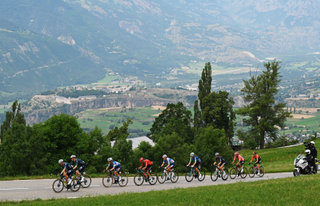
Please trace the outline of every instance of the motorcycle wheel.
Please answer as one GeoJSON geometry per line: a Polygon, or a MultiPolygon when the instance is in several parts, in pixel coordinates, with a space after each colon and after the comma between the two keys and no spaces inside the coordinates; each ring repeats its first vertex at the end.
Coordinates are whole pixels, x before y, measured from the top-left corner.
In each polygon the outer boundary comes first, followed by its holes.
{"type": "Polygon", "coordinates": [[[296,176],[300,176],[300,175],[299,171],[295,169],[293,172],[293,175],[296,176]]]}

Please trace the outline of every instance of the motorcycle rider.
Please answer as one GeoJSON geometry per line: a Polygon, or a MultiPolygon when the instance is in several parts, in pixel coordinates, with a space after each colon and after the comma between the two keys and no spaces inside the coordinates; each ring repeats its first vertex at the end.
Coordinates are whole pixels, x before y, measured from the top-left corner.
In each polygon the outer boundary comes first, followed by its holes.
{"type": "Polygon", "coordinates": [[[312,168],[310,167],[314,166],[312,164],[313,159],[314,159],[312,155],[311,156],[311,152],[308,148],[307,150],[305,150],[306,157],[303,159],[306,160],[308,163],[308,167],[310,168],[310,172],[312,168]]]}
{"type": "Polygon", "coordinates": [[[311,152],[311,154],[313,158],[312,162],[311,163],[314,169],[314,174],[317,170],[317,166],[316,168],[315,162],[317,157],[317,149],[314,145],[316,144],[314,143],[316,142],[312,141],[311,140],[309,148],[311,152]]]}

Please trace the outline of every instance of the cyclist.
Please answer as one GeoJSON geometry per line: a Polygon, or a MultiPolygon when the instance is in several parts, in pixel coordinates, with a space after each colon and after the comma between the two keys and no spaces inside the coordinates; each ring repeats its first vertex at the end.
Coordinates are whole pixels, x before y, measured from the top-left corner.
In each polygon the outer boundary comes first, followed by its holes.
{"type": "Polygon", "coordinates": [[[256,166],[257,164],[258,169],[258,173],[256,174],[260,175],[260,170],[261,158],[254,150],[253,155],[251,161],[249,162],[249,166],[254,159],[257,161],[254,162],[254,166],[256,166]]]}
{"type": "Polygon", "coordinates": [[[79,167],[76,171],[76,177],[79,177],[80,175],[81,179],[80,180],[81,182],[84,181],[84,178],[82,174],[85,168],[85,163],[84,161],[80,159],[76,159],[76,156],[75,155],[71,155],[72,164],[75,165],[73,168],[74,171],[79,165],[79,167]]]}
{"type": "Polygon", "coordinates": [[[240,156],[238,152],[235,152],[234,155],[234,159],[232,163],[231,164],[231,165],[234,164],[235,161],[238,160],[238,163],[236,164],[238,167],[238,172],[239,170],[238,176],[240,176],[240,173],[243,172],[243,166],[245,162],[243,157],[241,155],[240,156]],[[241,168],[240,172],[239,169],[239,168],[241,168]]]}
{"type": "Polygon", "coordinates": [[[219,156],[221,155],[217,152],[216,154],[215,152],[215,161],[213,165],[217,165],[215,164],[219,161],[218,165],[216,166],[224,173],[222,174],[226,175],[224,170],[224,166],[226,162],[223,156],[219,156]]]}
{"type": "Polygon", "coordinates": [[[109,170],[112,171],[114,170],[114,174],[116,175],[115,182],[115,184],[118,183],[119,172],[120,172],[122,168],[121,169],[121,164],[119,162],[115,161],[113,161],[113,160],[110,156],[107,161],[109,162],[108,166],[107,167],[104,171],[110,171],[108,170],[110,166],[111,167],[113,168],[109,170]]]}
{"type": "Polygon", "coordinates": [[[153,164],[153,162],[147,159],[144,159],[142,156],[139,161],[141,162],[141,166],[138,168],[141,169],[142,167],[143,171],[145,171],[147,175],[146,178],[147,176],[147,180],[150,176],[150,172],[152,168],[153,164]]]}
{"type": "Polygon", "coordinates": [[[313,170],[311,170],[313,166],[312,161],[313,161],[313,157],[311,153],[311,150],[307,149],[308,150],[305,150],[306,157],[303,159],[306,160],[311,171],[313,170]]]}
{"type": "MultiPolygon", "coordinates": [[[[167,161],[168,165],[164,168],[170,173],[171,172],[173,167],[174,167],[175,163],[174,160],[166,156],[168,155],[165,154],[161,157],[163,158],[163,162],[161,166],[158,168],[161,168],[167,161]]],[[[171,177],[168,177],[168,181],[170,178],[171,177]]]]}
{"type": "Polygon", "coordinates": [[[200,180],[202,177],[202,176],[199,170],[199,169],[201,165],[201,159],[193,154],[195,153],[193,152],[190,153],[190,158],[189,163],[185,166],[188,167],[191,163],[193,159],[194,163],[191,167],[195,167],[197,172],[198,172],[200,180]]]}
{"type": "Polygon", "coordinates": [[[63,159],[60,159],[58,162],[59,164],[63,169],[61,173],[58,175],[64,175],[66,181],[69,186],[71,183],[71,178],[73,174],[73,166],[72,168],[71,164],[68,163],[63,161],[63,159]]]}

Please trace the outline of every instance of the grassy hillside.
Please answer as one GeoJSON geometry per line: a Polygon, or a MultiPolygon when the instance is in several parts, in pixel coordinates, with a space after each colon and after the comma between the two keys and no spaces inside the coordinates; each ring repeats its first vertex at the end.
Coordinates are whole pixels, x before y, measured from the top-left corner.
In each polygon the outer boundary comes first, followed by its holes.
{"type": "Polygon", "coordinates": [[[93,197],[85,197],[78,199],[58,199],[29,201],[13,202],[2,202],[0,205],[86,205],[158,205],[239,205],[243,206],[254,205],[320,205],[320,198],[317,198],[317,193],[320,189],[320,184],[315,184],[320,181],[320,175],[313,175],[311,176],[295,177],[280,179],[276,179],[251,182],[245,182],[223,185],[207,186],[192,188],[179,188],[170,190],[152,191],[144,193],[125,193],[118,195],[108,195],[93,197]]]}

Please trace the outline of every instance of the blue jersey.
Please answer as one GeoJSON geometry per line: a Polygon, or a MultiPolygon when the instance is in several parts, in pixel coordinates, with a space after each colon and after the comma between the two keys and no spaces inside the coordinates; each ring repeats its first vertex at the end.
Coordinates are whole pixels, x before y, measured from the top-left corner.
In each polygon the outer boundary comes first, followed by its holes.
{"type": "Polygon", "coordinates": [[[71,163],[76,166],[80,166],[80,167],[86,164],[85,163],[84,161],[80,159],[76,159],[76,160],[71,163]]]}
{"type": "Polygon", "coordinates": [[[218,156],[220,157],[216,158],[216,162],[217,161],[221,162],[221,164],[225,164],[226,162],[223,156],[218,156]]]}
{"type": "Polygon", "coordinates": [[[108,167],[112,166],[113,168],[118,167],[122,166],[121,165],[119,162],[113,161],[112,164],[108,164],[108,167]]]}
{"type": "Polygon", "coordinates": [[[173,164],[174,162],[174,160],[170,158],[167,157],[167,160],[164,160],[163,163],[167,163],[166,162],[169,164],[173,164]]]}
{"type": "Polygon", "coordinates": [[[200,164],[201,160],[199,157],[195,156],[194,156],[190,158],[190,163],[193,159],[195,162],[199,162],[200,164]]]}

